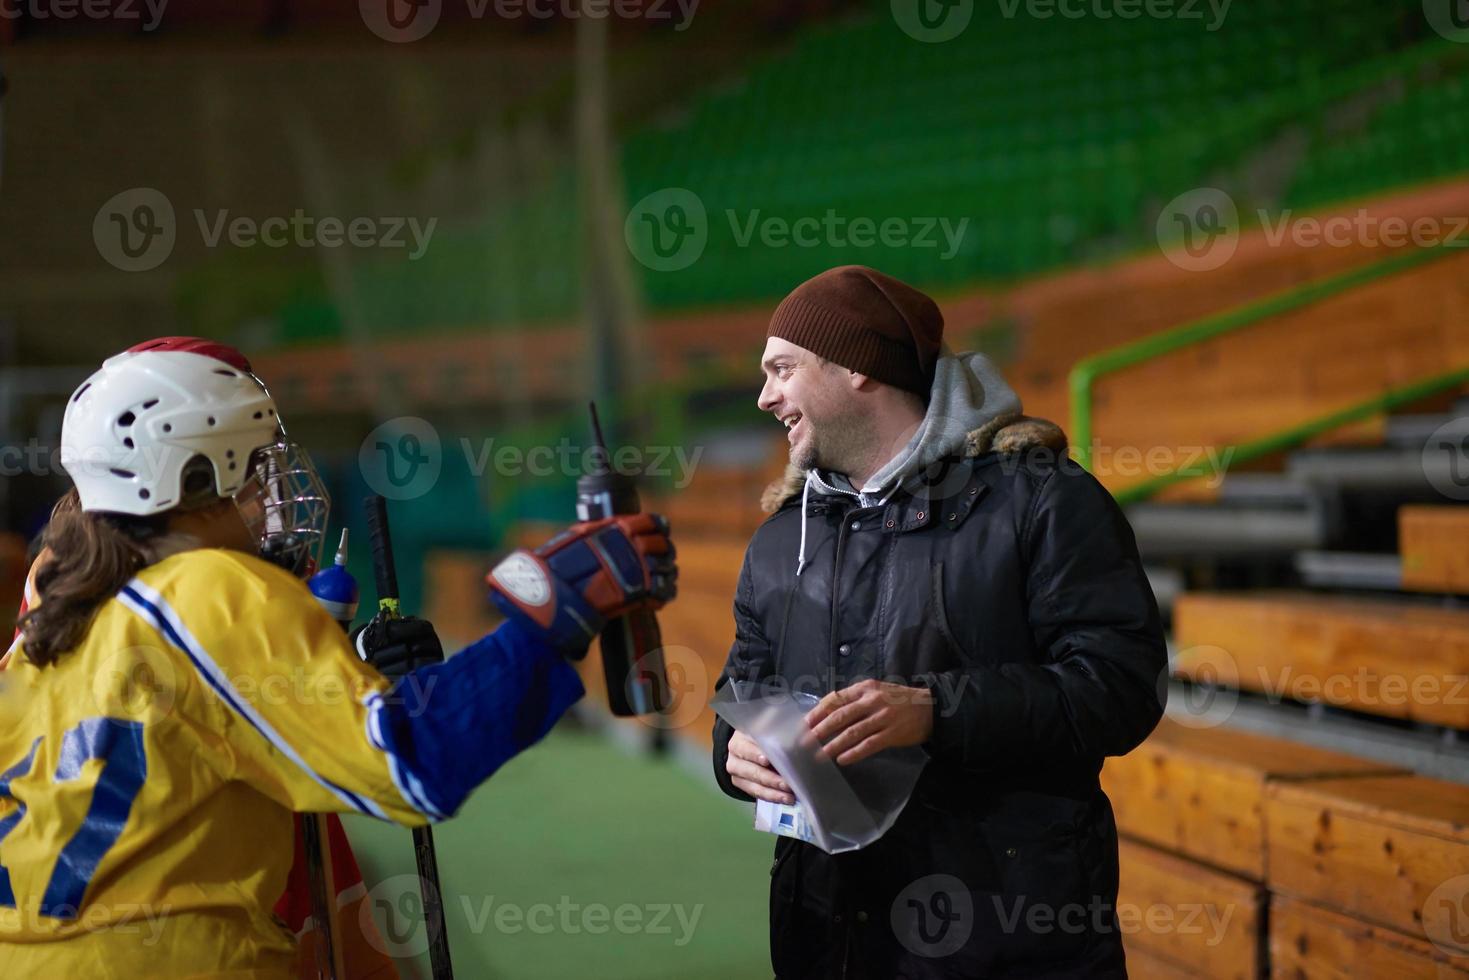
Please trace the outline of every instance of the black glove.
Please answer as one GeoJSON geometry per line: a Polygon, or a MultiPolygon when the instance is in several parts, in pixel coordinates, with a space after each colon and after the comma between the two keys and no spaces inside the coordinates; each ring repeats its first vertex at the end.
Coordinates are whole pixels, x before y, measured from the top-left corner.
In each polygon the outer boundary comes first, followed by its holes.
{"type": "Polygon", "coordinates": [[[380,614],[352,634],[352,643],[360,658],[391,680],[398,680],[415,669],[442,662],[444,658],[442,646],[431,623],[417,617],[385,618],[380,614]]]}

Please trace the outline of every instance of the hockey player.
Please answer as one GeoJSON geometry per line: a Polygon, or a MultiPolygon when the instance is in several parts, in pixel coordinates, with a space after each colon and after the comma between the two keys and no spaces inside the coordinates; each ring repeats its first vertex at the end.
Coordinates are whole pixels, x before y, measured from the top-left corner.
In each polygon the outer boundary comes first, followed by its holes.
{"type": "Polygon", "coordinates": [[[296,577],[257,556],[296,566],[318,548],[326,517],[308,459],[282,437],[273,400],[251,376],[200,353],[156,349],[112,358],[71,396],[63,428],[63,462],[77,486],[45,532],[50,557],[34,576],[37,599],[0,681],[0,976],[215,976],[283,978],[293,975],[293,939],[270,914],[291,866],[291,811],[361,812],[410,826],[446,818],[502,763],[538,740],[584,691],[566,658],[580,656],[607,618],[672,598],[676,573],[665,524],[650,514],[576,525],[533,553],[517,551],[489,576],[492,597],[509,618],[499,629],[441,664],[420,667],[393,684],[357,658],[339,628],[296,577]]]}
{"type": "MultiPolygon", "coordinates": [[[[332,857],[328,867],[316,871],[331,874],[324,890],[331,904],[337,948],[342,960],[340,975],[358,980],[382,980],[399,975],[371,916],[363,914],[364,880],[339,815],[332,813],[323,815],[325,843],[332,857]]],[[[296,976],[301,980],[316,980],[320,974],[320,950],[312,904],[312,872],[302,847],[301,821],[312,816],[297,814],[294,823],[294,858],[283,895],[275,902],[273,913],[298,941],[296,976]]],[[[436,644],[426,638],[433,628],[421,620],[406,618],[392,622],[397,632],[414,634],[412,643],[400,637],[373,633],[370,638],[385,643],[363,646],[368,661],[394,680],[416,667],[444,659],[436,644]]],[[[254,372],[248,358],[235,348],[199,337],[169,336],[142,342],[125,353],[172,350],[202,354],[247,374],[254,372]]],[[[16,622],[37,602],[34,578],[50,557],[49,550],[42,550],[30,565],[16,622]]],[[[76,494],[68,494],[61,503],[68,512],[78,505],[76,494]]],[[[0,658],[0,671],[6,667],[10,651],[0,658]]],[[[16,628],[12,649],[19,644],[20,630],[16,628]]]]}

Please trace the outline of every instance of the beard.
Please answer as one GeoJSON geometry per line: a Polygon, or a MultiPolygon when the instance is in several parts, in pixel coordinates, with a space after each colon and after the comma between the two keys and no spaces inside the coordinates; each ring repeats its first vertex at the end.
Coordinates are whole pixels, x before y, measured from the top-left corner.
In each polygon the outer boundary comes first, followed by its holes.
{"type": "Polygon", "coordinates": [[[801,470],[818,469],[848,475],[869,452],[870,433],[864,419],[855,414],[846,414],[815,423],[808,415],[805,419],[811,430],[808,436],[790,450],[789,460],[801,470]]]}

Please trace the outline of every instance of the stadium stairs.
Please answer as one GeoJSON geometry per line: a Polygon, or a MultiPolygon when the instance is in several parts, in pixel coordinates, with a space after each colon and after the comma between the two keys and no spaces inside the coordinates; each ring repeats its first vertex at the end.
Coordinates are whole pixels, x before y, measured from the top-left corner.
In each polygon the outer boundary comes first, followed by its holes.
{"type": "Polygon", "coordinates": [[[1469,585],[1464,556],[1469,540],[1469,404],[1463,304],[1467,253],[1397,255],[1082,361],[1073,375],[1072,435],[1095,431],[1090,462],[1125,507],[1171,631],[1170,716],[1141,749],[1107,763],[1102,776],[1123,834],[1122,907],[1198,914],[1200,927],[1139,925],[1127,938],[1134,977],[1469,976],[1469,940],[1461,904],[1469,891],[1469,585]],[[1107,446],[1162,446],[1172,467],[1189,441],[1216,451],[1239,450],[1238,463],[1185,482],[1125,471],[1102,456],[1107,446]]]}

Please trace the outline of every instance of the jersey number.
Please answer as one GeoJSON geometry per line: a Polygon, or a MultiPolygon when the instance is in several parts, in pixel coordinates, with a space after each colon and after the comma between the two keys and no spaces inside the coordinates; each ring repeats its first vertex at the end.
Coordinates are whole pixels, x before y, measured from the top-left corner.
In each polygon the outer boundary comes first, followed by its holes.
{"type": "MultiPolygon", "coordinates": [[[[55,918],[76,919],[87,887],[103,857],[118,838],[147,773],[141,723],[107,718],[89,718],[65,733],[53,782],[67,782],[79,778],[85,762],[99,758],[103,763],[85,819],[59,853],[39,908],[40,914],[55,918]]],[[[0,819],[0,845],[26,814],[26,804],[12,795],[11,782],[31,771],[42,738],[35,739],[26,757],[0,774],[0,803],[17,802],[16,811],[0,819]]],[[[0,907],[17,907],[8,869],[0,862],[0,907]]]]}

